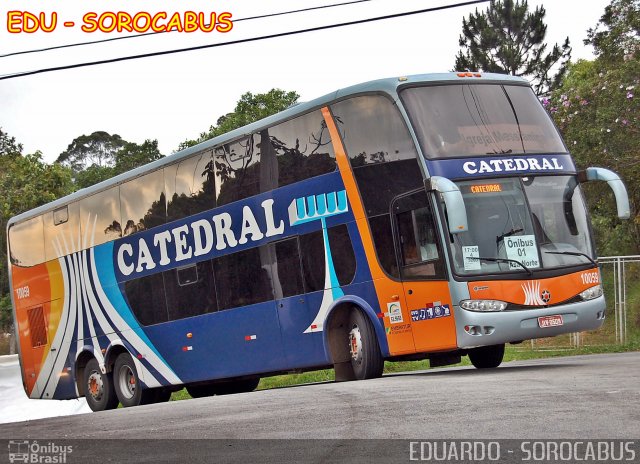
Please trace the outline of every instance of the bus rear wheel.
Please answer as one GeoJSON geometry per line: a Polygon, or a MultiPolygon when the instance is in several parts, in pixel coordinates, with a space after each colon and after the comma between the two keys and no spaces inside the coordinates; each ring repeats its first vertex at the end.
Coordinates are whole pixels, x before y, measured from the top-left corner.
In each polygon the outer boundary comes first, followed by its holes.
{"type": "Polygon", "coordinates": [[[94,357],[86,365],[84,371],[84,390],[87,403],[93,412],[117,408],[119,402],[115,392],[112,377],[109,373],[103,374],[100,369],[99,364],[94,357]]]}
{"type": "Polygon", "coordinates": [[[377,340],[374,328],[369,319],[364,315],[362,311],[353,309],[349,317],[349,323],[347,336],[348,345],[355,379],[361,380],[381,377],[384,367],[384,361],[377,340]]]}
{"type": "Polygon", "coordinates": [[[137,406],[143,404],[148,404],[153,402],[154,391],[147,389],[143,389],[133,359],[129,353],[121,353],[117,358],[114,365],[113,374],[114,387],[118,398],[123,407],[137,406]]]}
{"type": "Polygon", "coordinates": [[[496,345],[493,345],[475,348],[469,350],[468,355],[473,366],[479,369],[490,368],[497,368],[501,363],[504,356],[505,344],[500,344],[496,345]]]}

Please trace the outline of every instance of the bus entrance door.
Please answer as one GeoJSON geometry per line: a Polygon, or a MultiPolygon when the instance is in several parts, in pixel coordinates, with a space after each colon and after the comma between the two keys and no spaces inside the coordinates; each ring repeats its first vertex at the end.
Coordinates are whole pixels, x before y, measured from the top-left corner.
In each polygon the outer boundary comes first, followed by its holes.
{"type": "Polygon", "coordinates": [[[455,325],[448,283],[446,279],[445,266],[442,249],[439,243],[435,218],[426,192],[423,190],[400,197],[394,201],[393,206],[397,248],[403,285],[416,351],[421,352],[456,349],[455,325]]]}

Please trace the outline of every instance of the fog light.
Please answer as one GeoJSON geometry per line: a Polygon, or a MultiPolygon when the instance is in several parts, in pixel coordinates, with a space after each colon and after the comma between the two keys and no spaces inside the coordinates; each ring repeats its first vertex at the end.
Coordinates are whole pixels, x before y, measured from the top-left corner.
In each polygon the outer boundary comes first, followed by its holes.
{"type": "Polygon", "coordinates": [[[464,300],[460,302],[460,307],[466,310],[472,311],[483,312],[490,312],[503,311],[507,308],[507,303],[503,301],[495,300],[464,300]]]}
{"type": "Polygon", "coordinates": [[[595,286],[590,288],[580,293],[579,296],[584,300],[590,300],[599,297],[603,295],[603,290],[601,285],[597,285],[595,286]]]}

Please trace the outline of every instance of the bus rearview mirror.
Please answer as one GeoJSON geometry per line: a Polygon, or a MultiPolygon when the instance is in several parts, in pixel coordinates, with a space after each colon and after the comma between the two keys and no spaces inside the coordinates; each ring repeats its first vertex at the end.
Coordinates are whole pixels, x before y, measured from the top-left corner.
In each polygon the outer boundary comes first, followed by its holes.
{"type": "Polygon", "coordinates": [[[578,178],[580,182],[595,181],[606,181],[612,190],[615,196],[618,216],[621,219],[630,219],[630,206],[626,187],[618,175],[614,172],[605,168],[591,167],[579,173],[578,178]]]}
{"type": "Polygon", "coordinates": [[[436,191],[440,193],[445,204],[447,212],[450,233],[455,234],[468,231],[468,223],[465,205],[461,191],[455,183],[445,177],[439,176],[433,176],[425,180],[425,186],[428,191],[436,191]]]}

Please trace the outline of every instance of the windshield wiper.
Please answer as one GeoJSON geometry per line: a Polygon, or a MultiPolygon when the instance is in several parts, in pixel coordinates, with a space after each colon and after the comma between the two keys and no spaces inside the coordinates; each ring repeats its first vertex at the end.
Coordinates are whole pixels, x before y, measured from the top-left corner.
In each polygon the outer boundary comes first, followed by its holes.
{"type": "Polygon", "coordinates": [[[506,150],[501,149],[498,151],[494,149],[492,152],[487,152],[486,154],[490,155],[491,154],[510,154],[514,151],[511,149],[506,150]]]}
{"type": "Polygon", "coordinates": [[[481,260],[484,261],[493,262],[497,262],[514,263],[518,265],[524,269],[530,276],[534,273],[520,261],[504,258],[481,257],[470,257],[469,259],[481,260]]]}
{"type": "Polygon", "coordinates": [[[524,231],[524,229],[522,228],[515,228],[501,235],[496,237],[496,244],[498,245],[500,241],[509,236],[511,236],[517,233],[524,231]]]}
{"type": "Polygon", "coordinates": [[[584,253],[579,252],[559,251],[546,251],[543,253],[550,254],[563,255],[576,256],[580,256],[584,257],[589,261],[595,266],[597,267],[598,266],[596,262],[591,257],[584,253]]]}

